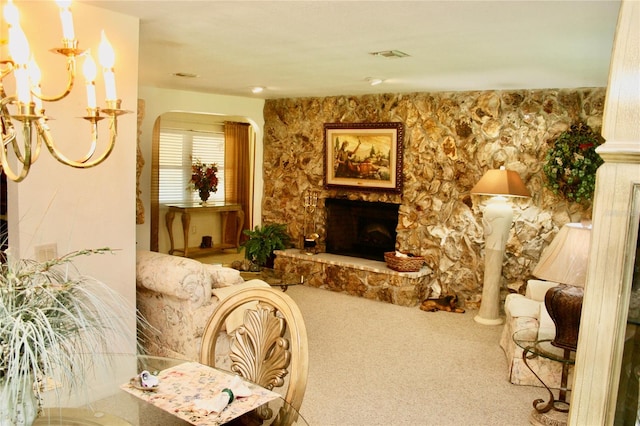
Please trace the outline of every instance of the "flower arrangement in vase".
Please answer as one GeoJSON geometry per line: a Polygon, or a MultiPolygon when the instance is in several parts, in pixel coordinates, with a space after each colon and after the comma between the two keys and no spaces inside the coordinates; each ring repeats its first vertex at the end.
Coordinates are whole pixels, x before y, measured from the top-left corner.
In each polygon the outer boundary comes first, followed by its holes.
{"type": "Polygon", "coordinates": [[[71,389],[86,385],[84,374],[92,364],[90,353],[107,354],[114,351],[114,338],[121,337],[135,339],[135,330],[131,330],[126,321],[126,310],[127,304],[119,294],[98,280],[78,274],[72,266],[72,260],[78,256],[107,253],[109,248],[76,251],[55,259],[43,262],[13,258],[9,249],[6,253],[6,260],[0,264],[0,425],[31,425],[41,409],[43,384],[52,379],[71,389]]]}
{"type": "Polygon", "coordinates": [[[203,205],[205,205],[211,193],[215,193],[217,190],[218,180],[217,173],[218,169],[216,163],[206,164],[197,158],[192,165],[192,172],[190,182],[190,188],[198,192],[198,193],[203,205]]]}

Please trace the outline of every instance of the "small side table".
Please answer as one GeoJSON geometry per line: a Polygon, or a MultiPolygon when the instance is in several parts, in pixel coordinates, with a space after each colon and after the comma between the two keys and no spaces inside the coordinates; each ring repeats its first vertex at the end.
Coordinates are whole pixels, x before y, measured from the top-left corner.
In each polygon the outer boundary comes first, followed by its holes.
{"type": "Polygon", "coordinates": [[[566,424],[569,410],[569,401],[567,397],[568,388],[567,384],[569,367],[575,363],[575,351],[557,347],[551,344],[555,335],[555,329],[540,329],[528,328],[514,332],[513,338],[516,344],[523,349],[523,359],[524,363],[549,393],[549,400],[537,399],[533,401],[534,410],[531,415],[532,424],[549,425],[566,424]],[[562,370],[561,385],[558,392],[558,399],[553,392],[530,366],[527,360],[539,356],[562,363],[562,370]]]}

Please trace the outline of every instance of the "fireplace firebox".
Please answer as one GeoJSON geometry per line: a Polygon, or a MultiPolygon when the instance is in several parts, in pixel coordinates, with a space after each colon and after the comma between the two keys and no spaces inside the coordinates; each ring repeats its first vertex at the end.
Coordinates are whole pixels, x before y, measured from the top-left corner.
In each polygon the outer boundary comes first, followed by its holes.
{"type": "Polygon", "coordinates": [[[394,251],[395,247],[399,205],[391,203],[358,201],[342,199],[328,198],[325,203],[327,221],[326,226],[326,251],[330,253],[383,261],[385,252],[394,251]]]}

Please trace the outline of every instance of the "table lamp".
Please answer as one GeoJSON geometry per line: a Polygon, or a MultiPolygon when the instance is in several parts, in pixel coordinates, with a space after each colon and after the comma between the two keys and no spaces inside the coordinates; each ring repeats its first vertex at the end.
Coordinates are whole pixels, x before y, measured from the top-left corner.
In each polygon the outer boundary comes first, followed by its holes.
{"type": "Polygon", "coordinates": [[[575,350],[577,346],[578,335],[583,297],[586,278],[590,244],[591,228],[591,223],[569,223],[563,226],[551,243],[543,252],[539,261],[533,271],[533,275],[544,280],[561,284],[548,290],[545,296],[545,306],[556,327],[556,334],[551,343],[555,346],[566,349],[575,350]]]}
{"type": "Polygon", "coordinates": [[[517,172],[507,170],[503,166],[498,169],[488,170],[477,184],[472,188],[471,194],[488,195],[493,196],[487,204],[483,214],[483,222],[485,241],[485,270],[481,304],[478,315],[473,318],[476,322],[487,325],[500,325],[503,321],[500,315],[500,283],[502,272],[502,267],[505,248],[513,218],[513,210],[507,201],[507,197],[531,197],[530,193],[525,186],[517,172]]]}

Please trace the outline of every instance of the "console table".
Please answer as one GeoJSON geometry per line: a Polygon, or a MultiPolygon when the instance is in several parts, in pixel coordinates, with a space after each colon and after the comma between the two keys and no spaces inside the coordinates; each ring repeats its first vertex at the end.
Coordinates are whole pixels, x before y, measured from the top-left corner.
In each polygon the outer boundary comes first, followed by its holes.
{"type": "Polygon", "coordinates": [[[240,238],[244,221],[244,213],[240,204],[227,204],[221,202],[217,203],[208,203],[204,205],[196,203],[169,204],[165,219],[170,241],[170,247],[169,254],[180,253],[185,257],[192,257],[230,248],[238,248],[240,245],[240,238]],[[191,214],[198,214],[221,215],[221,243],[205,248],[197,247],[189,247],[189,234],[191,214]],[[181,213],[184,247],[175,249],[173,231],[173,223],[176,213],[181,213]]]}

